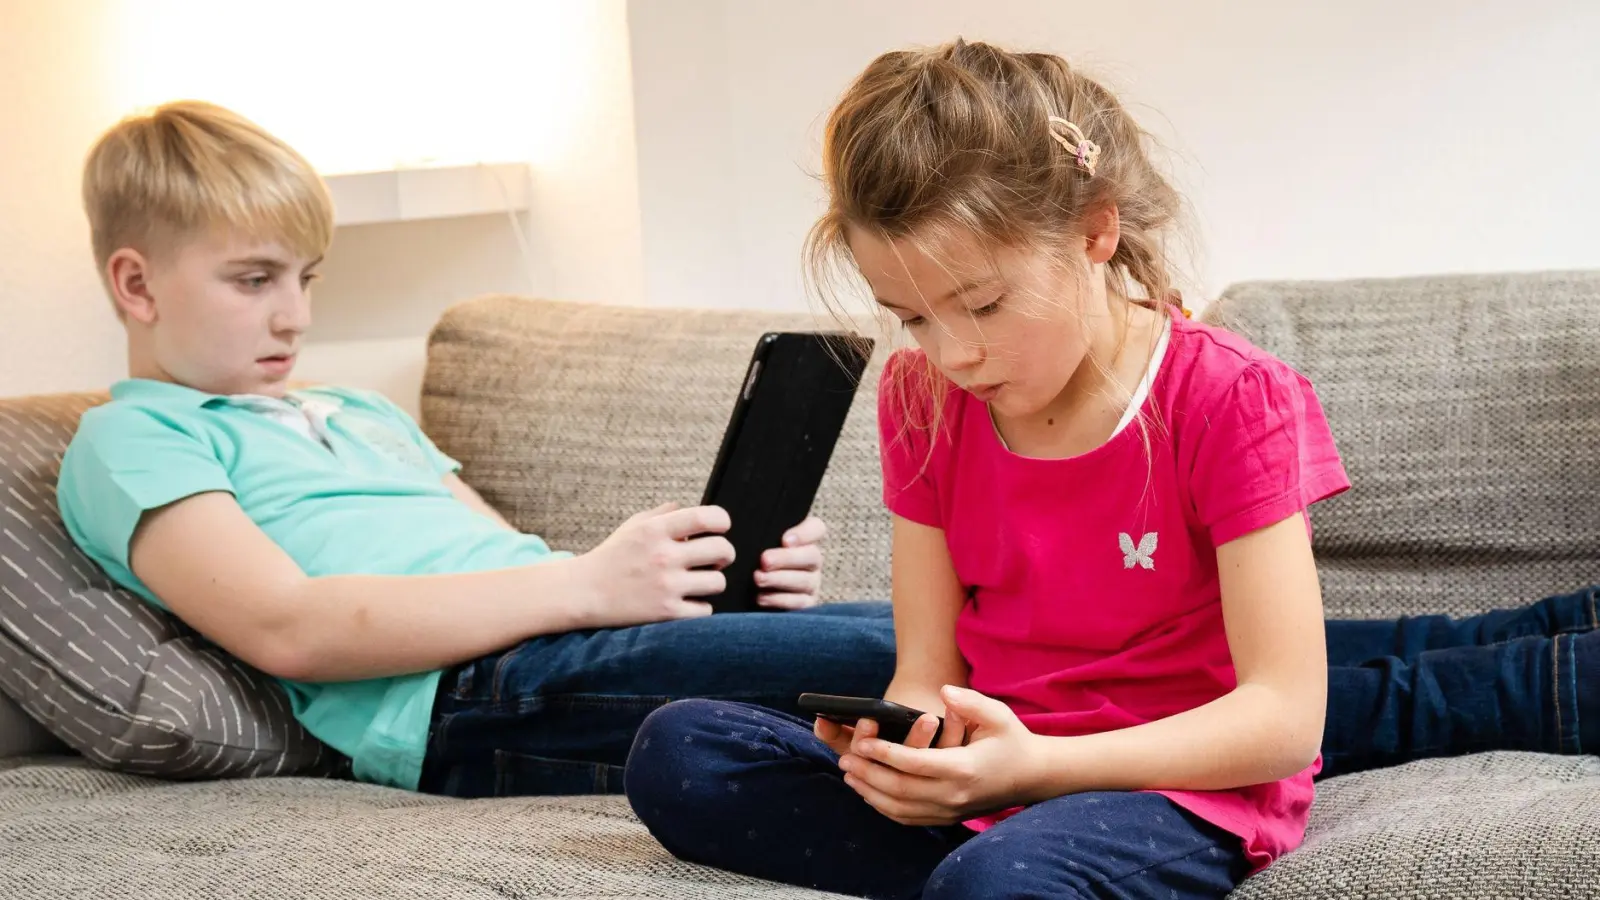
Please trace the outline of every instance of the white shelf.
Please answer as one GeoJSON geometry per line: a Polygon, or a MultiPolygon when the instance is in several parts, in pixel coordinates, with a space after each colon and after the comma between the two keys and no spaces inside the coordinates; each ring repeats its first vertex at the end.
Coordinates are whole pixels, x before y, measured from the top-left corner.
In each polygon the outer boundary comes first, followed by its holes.
{"type": "Polygon", "coordinates": [[[409,221],[523,211],[530,207],[531,171],[528,163],[485,163],[464,165],[405,168],[381,171],[336,174],[324,176],[334,202],[336,226],[409,221]]]}

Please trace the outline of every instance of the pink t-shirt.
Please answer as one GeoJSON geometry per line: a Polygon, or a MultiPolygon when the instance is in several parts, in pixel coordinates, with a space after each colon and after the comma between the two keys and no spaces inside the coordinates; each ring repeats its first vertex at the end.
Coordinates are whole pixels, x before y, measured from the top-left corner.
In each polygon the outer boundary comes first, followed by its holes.
{"type": "MultiPolygon", "coordinates": [[[[1309,382],[1285,364],[1230,333],[1173,315],[1169,345],[1137,420],[1095,450],[1067,459],[1024,458],[1005,449],[983,402],[953,386],[946,391],[938,438],[929,449],[931,390],[920,352],[903,351],[890,360],[880,391],[880,433],[886,504],[896,515],[944,530],[957,575],[969,594],[955,631],[973,689],[1006,702],[1034,734],[1069,736],[1115,730],[1157,720],[1209,703],[1237,686],[1224,628],[1216,556],[1217,546],[1279,521],[1350,487],[1324,416],[1309,382]]],[[[1240,837],[1252,865],[1261,867],[1302,841],[1320,758],[1311,768],[1282,781],[1226,791],[1160,791],[1178,805],[1240,837]]],[[[968,824],[981,830],[1000,816],[968,824]]]]}

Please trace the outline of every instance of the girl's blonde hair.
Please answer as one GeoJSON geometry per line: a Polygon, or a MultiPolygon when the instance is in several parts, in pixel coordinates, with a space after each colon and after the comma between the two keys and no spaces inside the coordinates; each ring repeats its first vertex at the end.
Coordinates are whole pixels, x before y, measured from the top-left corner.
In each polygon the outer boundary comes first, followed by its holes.
{"type": "MultiPolygon", "coordinates": [[[[1180,215],[1181,198],[1152,162],[1146,150],[1151,138],[1108,90],[1054,54],[1010,52],[988,44],[958,41],[929,49],[897,51],[878,56],[853,82],[826,121],[822,172],[829,205],[807,238],[808,277],[827,303],[835,277],[855,278],[847,237],[849,229],[926,248],[950,234],[974,234],[988,249],[1013,248],[1045,254],[1064,262],[1090,217],[1114,205],[1120,216],[1121,238],[1107,266],[1107,289],[1117,297],[1146,303],[1178,302],[1164,248],[1164,234],[1180,215]]],[[[914,394],[944,384],[932,370],[914,394]]],[[[904,405],[910,425],[919,404],[904,405]]],[[[934,416],[942,405],[935,394],[934,416]]]]}
{"type": "Polygon", "coordinates": [[[95,262],[104,280],[107,259],[119,248],[130,247],[148,255],[168,250],[212,227],[230,227],[254,237],[281,240],[294,252],[307,258],[321,256],[332,241],[333,205],[326,186],[310,164],[298,152],[251,121],[227,109],[200,101],[177,101],[123,119],[100,137],[86,158],[82,185],[83,201],[90,225],[95,262]]]}

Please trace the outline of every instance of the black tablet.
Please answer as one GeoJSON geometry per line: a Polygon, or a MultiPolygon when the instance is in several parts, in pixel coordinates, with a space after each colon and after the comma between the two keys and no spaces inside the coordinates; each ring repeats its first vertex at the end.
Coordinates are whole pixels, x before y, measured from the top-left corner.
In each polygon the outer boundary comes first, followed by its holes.
{"type": "Polygon", "coordinates": [[[717,613],[757,611],[759,590],[753,579],[763,551],[780,546],[784,533],[807,518],[873,349],[872,339],[840,333],[782,332],[762,335],[754,349],[704,493],[703,504],[720,506],[729,513],[732,528],[726,536],[735,547],[736,559],[725,571],[727,586],[725,593],[705,599],[717,613]]]}

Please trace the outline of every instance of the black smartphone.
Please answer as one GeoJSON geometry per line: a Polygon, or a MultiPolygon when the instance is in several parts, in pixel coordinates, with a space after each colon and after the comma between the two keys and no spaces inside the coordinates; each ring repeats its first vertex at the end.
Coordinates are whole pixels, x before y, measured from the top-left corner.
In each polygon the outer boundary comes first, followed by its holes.
{"type": "MultiPolygon", "coordinates": [[[[913,724],[926,713],[887,700],[822,694],[804,693],[797,700],[801,711],[839,724],[853,726],[861,719],[870,719],[877,723],[880,737],[891,742],[903,744],[913,724]]],[[[930,746],[937,745],[945,721],[939,717],[939,724],[930,746]]]]}
{"type": "Polygon", "coordinates": [[[723,570],[728,584],[723,594],[703,598],[716,613],[758,611],[759,590],[753,579],[763,551],[780,546],[784,533],[807,518],[872,352],[873,340],[843,333],[773,332],[759,338],[738,394],[701,501],[727,510],[732,526],[726,537],[735,547],[736,559],[723,570]]]}

